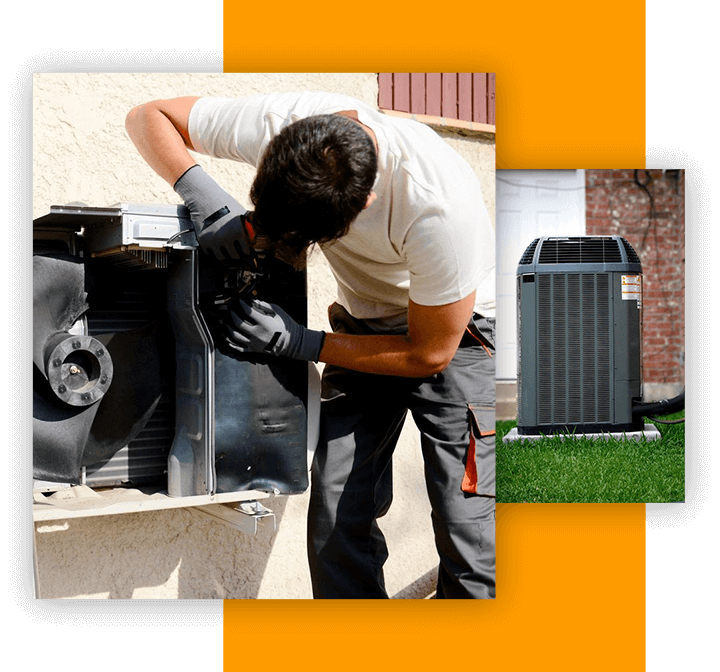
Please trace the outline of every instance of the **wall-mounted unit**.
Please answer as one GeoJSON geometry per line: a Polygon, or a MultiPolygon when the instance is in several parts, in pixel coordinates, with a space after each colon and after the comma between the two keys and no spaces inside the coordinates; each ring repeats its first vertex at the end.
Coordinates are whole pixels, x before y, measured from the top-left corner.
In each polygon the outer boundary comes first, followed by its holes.
{"type": "Polygon", "coordinates": [[[642,400],[642,266],[637,253],[625,239],[617,236],[583,236],[579,237],[541,237],[532,242],[522,256],[517,271],[518,343],[518,435],[613,433],[643,431],[643,417],[633,415],[633,405],[642,400]]]}
{"type": "Polygon", "coordinates": [[[239,354],[225,343],[223,323],[227,308],[240,298],[253,296],[278,303],[299,322],[306,323],[306,274],[276,259],[251,256],[234,263],[217,261],[199,251],[185,207],[122,204],[106,208],[79,206],[52,207],[50,213],[34,221],[33,430],[33,477],[51,491],[56,483],[82,484],[95,489],[120,486],[160,491],[172,498],[193,498],[204,505],[208,496],[233,501],[233,493],[258,492],[290,494],[303,492],[308,486],[308,456],[309,400],[307,363],[286,359],[239,354]]]}

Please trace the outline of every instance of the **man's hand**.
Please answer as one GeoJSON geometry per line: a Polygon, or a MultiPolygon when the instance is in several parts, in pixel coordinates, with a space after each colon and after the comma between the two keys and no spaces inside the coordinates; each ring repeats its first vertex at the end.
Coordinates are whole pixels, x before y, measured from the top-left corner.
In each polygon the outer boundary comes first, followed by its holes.
{"type": "Polygon", "coordinates": [[[280,308],[276,305],[260,301],[254,301],[250,304],[240,301],[238,309],[230,309],[231,324],[226,325],[228,329],[228,341],[231,346],[242,352],[263,353],[309,361],[318,361],[326,333],[308,329],[297,323],[280,308]]]}
{"type": "Polygon", "coordinates": [[[205,172],[198,164],[186,171],[177,181],[174,186],[175,191],[180,195],[189,211],[199,244],[203,250],[214,255],[218,260],[229,259],[240,259],[250,254],[250,250],[245,225],[247,211],[212,179],[205,172]]]}

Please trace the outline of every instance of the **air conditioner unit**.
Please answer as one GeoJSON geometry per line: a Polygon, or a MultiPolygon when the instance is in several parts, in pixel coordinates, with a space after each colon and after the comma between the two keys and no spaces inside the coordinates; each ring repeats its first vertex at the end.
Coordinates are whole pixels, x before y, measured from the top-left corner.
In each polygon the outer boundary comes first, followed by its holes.
{"type": "Polygon", "coordinates": [[[306,323],[306,274],[274,258],[250,256],[234,264],[220,263],[199,251],[185,207],[121,204],[107,208],[53,206],[48,214],[34,220],[33,431],[33,474],[36,482],[82,484],[93,488],[154,486],[173,498],[197,497],[251,491],[287,494],[302,493],[308,486],[309,407],[307,362],[237,353],[225,341],[223,324],[228,305],[242,297],[256,297],[279,304],[300,323],[306,323]]]}
{"type": "Polygon", "coordinates": [[[532,242],[521,257],[517,271],[518,353],[518,410],[517,435],[630,433],[644,431],[643,418],[633,415],[633,406],[642,400],[642,267],[638,255],[626,240],[618,236],[584,236],[580,237],[541,237],[532,242]]]}

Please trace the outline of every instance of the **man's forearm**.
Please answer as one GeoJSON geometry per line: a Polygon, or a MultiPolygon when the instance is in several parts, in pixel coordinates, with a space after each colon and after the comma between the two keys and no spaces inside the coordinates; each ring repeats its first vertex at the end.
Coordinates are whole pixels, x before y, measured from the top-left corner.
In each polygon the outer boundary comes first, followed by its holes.
{"type": "Polygon", "coordinates": [[[409,335],[360,335],[328,333],[319,357],[319,361],[363,372],[408,377],[425,377],[433,375],[445,369],[455,354],[473,310],[475,294],[474,292],[459,301],[439,306],[422,306],[410,301],[408,311],[409,335]]]}
{"type": "Polygon", "coordinates": [[[459,343],[455,343],[442,349],[422,348],[412,342],[408,336],[398,335],[353,335],[328,333],[321,351],[319,361],[362,372],[416,378],[427,377],[440,372],[446,367],[459,343]]]}

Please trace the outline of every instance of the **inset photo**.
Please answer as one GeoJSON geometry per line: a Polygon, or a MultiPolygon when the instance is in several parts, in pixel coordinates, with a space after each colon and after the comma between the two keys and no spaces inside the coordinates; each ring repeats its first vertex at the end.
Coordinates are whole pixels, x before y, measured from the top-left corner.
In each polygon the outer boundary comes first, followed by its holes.
{"type": "Polygon", "coordinates": [[[500,170],[497,174],[496,210],[497,222],[497,502],[633,502],[656,503],[685,501],[685,341],[684,337],[685,211],[685,171],[681,169],[500,170]]]}

